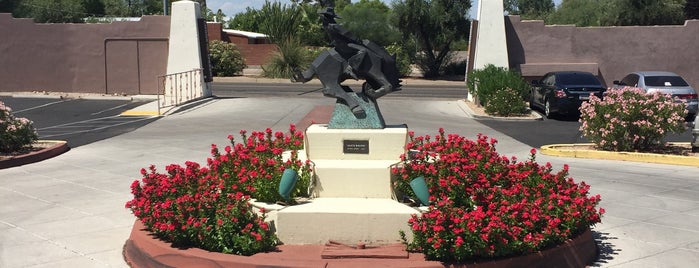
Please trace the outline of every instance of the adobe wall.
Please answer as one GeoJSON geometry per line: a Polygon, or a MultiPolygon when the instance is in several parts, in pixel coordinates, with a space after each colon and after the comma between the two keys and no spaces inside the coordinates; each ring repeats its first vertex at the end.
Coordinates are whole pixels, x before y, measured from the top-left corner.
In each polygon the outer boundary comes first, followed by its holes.
{"type": "Polygon", "coordinates": [[[235,43],[245,59],[248,66],[260,65],[264,65],[274,52],[275,54],[277,48],[275,44],[251,44],[248,42],[248,38],[231,35],[228,35],[230,42],[235,43]]]}
{"type": "Polygon", "coordinates": [[[695,89],[699,89],[699,51],[699,20],[686,21],[684,25],[670,26],[585,27],[544,25],[544,21],[521,21],[520,16],[507,16],[505,22],[510,68],[522,71],[523,76],[532,79],[537,79],[547,72],[566,69],[577,69],[596,72],[607,86],[611,86],[613,80],[620,80],[626,74],[633,71],[650,70],[662,70],[674,72],[684,77],[695,89]]]}
{"type": "Polygon", "coordinates": [[[224,32],[221,23],[215,22],[208,22],[207,24],[208,36],[210,41],[215,40],[219,40],[235,44],[240,51],[248,66],[259,66],[265,64],[267,61],[276,50],[276,45],[272,44],[268,44],[266,39],[261,39],[251,40],[247,37],[224,32]]]}
{"type": "Polygon", "coordinates": [[[143,16],[139,22],[115,22],[107,24],[35,24],[32,19],[15,19],[8,13],[0,13],[0,60],[0,91],[50,91],[84,93],[129,94],[157,94],[157,77],[166,73],[170,16],[143,16]]]}

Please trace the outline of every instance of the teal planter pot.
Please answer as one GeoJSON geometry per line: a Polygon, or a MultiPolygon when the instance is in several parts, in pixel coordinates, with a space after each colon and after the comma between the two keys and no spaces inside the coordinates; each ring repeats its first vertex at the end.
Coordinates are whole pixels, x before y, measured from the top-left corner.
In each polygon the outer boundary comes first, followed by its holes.
{"type": "Polygon", "coordinates": [[[296,171],[292,169],[285,169],[282,175],[279,187],[279,193],[285,200],[289,200],[290,198],[291,191],[293,190],[296,183],[298,179],[298,175],[296,171]]]}
{"type": "Polygon", "coordinates": [[[424,177],[423,176],[419,176],[419,177],[413,179],[410,183],[411,188],[420,201],[422,205],[429,205],[429,188],[428,188],[424,177]]]}

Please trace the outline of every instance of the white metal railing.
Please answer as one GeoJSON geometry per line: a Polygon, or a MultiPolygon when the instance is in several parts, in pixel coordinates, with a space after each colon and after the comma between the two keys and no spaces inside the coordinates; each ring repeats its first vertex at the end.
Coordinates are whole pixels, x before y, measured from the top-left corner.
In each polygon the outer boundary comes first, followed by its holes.
{"type": "Polygon", "coordinates": [[[161,114],[163,110],[184,104],[191,101],[199,99],[204,97],[204,88],[203,69],[192,69],[194,70],[164,75],[158,77],[158,113],[161,114]]]}

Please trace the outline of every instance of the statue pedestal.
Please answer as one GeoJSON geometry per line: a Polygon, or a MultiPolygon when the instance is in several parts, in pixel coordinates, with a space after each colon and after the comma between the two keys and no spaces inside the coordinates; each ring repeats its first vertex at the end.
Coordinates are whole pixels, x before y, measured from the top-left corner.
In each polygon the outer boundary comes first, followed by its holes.
{"type": "Polygon", "coordinates": [[[393,200],[390,167],[399,162],[407,141],[407,126],[390,126],[383,129],[328,129],[326,125],[312,125],[306,130],[305,151],[307,157],[314,163],[316,177],[313,191],[314,199],[307,203],[286,207],[277,211],[276,220],[277,235],[284,244],[322,244],[331,240],[353,244],[359,242],[370,244],[386,244],[400,242],[399,230],[403,230],[409,238],[411,233],[407,223],[411,215],[420,211],[393,200]]]}
{"type": "Polygon", "coordinates": [[[392,192],[390,166],[399,162],[407,141],[407,125],[391,126],[381,129],[329,129],[324,125],[315,125],[309,127],[306,131],[305,149],[307,156],[315,165],[316,179],[313,195],[317,197],[384,198],[392,198],[392,192]]]}

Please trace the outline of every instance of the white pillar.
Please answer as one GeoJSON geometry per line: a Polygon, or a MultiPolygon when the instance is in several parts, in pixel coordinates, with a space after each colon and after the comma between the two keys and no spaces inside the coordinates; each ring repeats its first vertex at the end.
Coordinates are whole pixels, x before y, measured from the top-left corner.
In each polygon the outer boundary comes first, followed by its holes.
{"type": "Polygon", "coordinates": [[[473,63],[473,69],[481,69],[490,64],[500,67],[509,68],[509,63],[504,22],[504,15],[503,0],[479,0],[477,13],[478,27],[476,43],[471,45],[475,48],[473,63]]]}
{"type": "MultiPolygon", "coordinates": [[[[168,59],[167,70],[167,74],[172,74],[191,71],[197,69],[203,69],[202,57],[199,42],[199,34],[197,26],[197,19],[202,18],[199,3],[191,1],[185,0],[172,3],[168,59]]],[[[208,83],[204,82],[204,77],[203,72],[200,72],[196,79],[200,80],[197,86],[193,89],[198,91],[201,88],[202,97],[206,97],[211,96],[211,91],[208,83]]]]}

